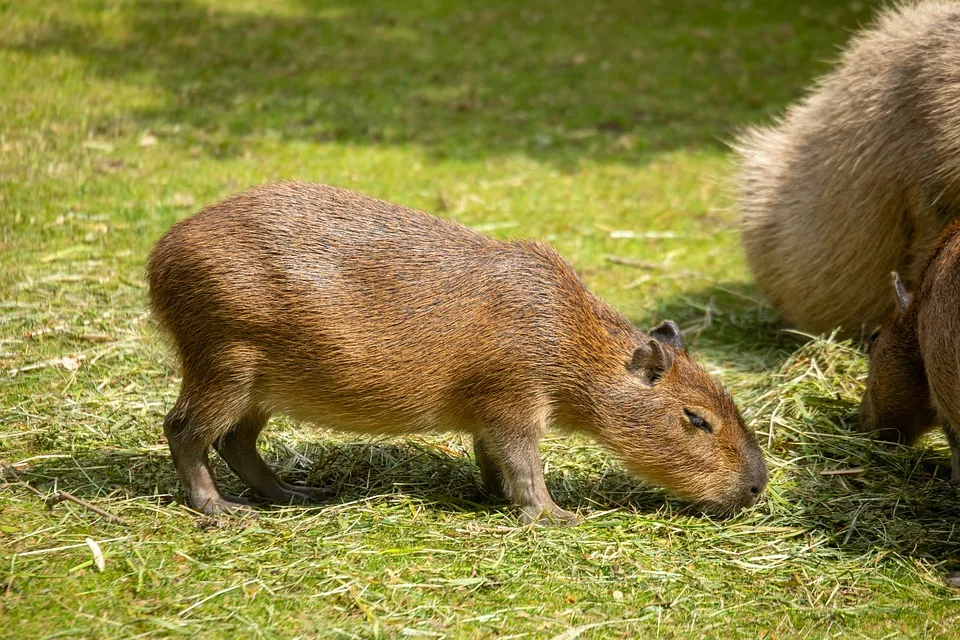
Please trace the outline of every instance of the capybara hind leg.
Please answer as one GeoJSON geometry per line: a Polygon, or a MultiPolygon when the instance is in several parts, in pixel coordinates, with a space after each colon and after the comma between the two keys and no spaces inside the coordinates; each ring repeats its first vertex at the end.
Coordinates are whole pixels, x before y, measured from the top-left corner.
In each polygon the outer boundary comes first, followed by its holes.
{"type": "Polygon", "coordinates": [[[513,429],[505,429],[501,432],[489,431],[481,435],[486,453],[502,474],[504,491],[511,502],[520,508],[523,522],[527,524],[552,522],[566,525],[573,524],[577,521],[575,514],[562,509],[554,503],[545,484],[539,450],[539,433],[534,429],[527,434],[520,435],[513,429]]]}
{"type": "Polygon", "coordinates": [[[490,494],[499,499],[506,499],[503,482],[503,475],[501,470],[491,457],[487,450],[487,446],[482,439],[478,435],[474,435],[473,444],[475,459],[480,471],[481,478],[486,489],[490,494]]]}
{"type": "Polygon", "coordinates": [[[237,497],[227,496],[219,492],[209,466],[207,452],[209,445],[191,431],[186,419],[176,414],[175,408],[164,419],[164,431],[170,448],[173,461],[190,506],[207,515],[214,515],[233,512],[240,509],[249,509],[250,502],[237,497]]]}
{"type": "Polygon", "coordinates": [[[295,486],[282,481],[257,452],[256,443],[259,434],[267,423],[268,416],[258,411],[252,411],[241,420],[226,434],[214,443],[215,448],[231,469],[248,487],[261,497],[272,501],[285,503],[323,500],[330,497],[332,492],[326,489],[295,486]]]}

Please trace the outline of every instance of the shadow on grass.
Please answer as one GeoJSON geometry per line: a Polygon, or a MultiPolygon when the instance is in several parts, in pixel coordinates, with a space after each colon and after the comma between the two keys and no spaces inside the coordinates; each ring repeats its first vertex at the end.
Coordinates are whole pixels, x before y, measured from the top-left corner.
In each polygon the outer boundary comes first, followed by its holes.
{"type": "Polygon", "coordinates": [[[950,454],[932,449],[927,442],[909,449],[862,438],[848,437],[847,441],[860,451],[855,452],[846,447],[830,447],[821,442],[805,456],[794,450],[795,455],[817,460],[809,469],[797,471],[780,494],[790,512],[782,514],[791,524],[824,534],[833,546],[851,553],[862,553],[879,549],[938,562],[960,563],[960,504],[956,488],[950,484],[950,454]]]}
{"type": "Polygon", "coordinates": [[[478,3],[406,0],[391,3],[300,0],[260,10],[189,0],[112,2],[102,1],[49,13],[25,32],[2,36],[0,47],[33,55],[78,58],[88,75],[138,86],[162,97],[145,106],[93,120],[93,134],[110,135],[126,128],[148,128],[222,157],[242,153],[247,138],[381,145],[418,145],[438,158],[468,158],[515,153],[572,166],[581,159],[624,163],[643,162],[652,153],[677,149],[719,148],[738,124],[764,119],[798,96],[855,27],[870,17],[870,3],[838,3],[828,0],[803,3],[706,3],[695,0],[636,2],[629,0],[559,3],[547,1],[478,3]]]}
{"type": "MultiPolygon", "coordinates": [[[[317,443],[295,450],[286,447],[278,463],[275,456],[265,455],[286,481],[299,485],[330,488],[336,492],[329,505],[397,494],[426,502],[433,509],[459,512],[505,510],[508,505],[487,493],[481,484],[478,470],[471,457],[449,452],[409,440],[401,443],[379,442],[357,443],[317,443]]],[[[40,460],[21,473],[21,479],[42,490],[64,489],[82,498],[133,498],[159,495],[163,502],[183,502],[179,482],[167,453],[90,452],[67,458],[51,458],[40,460]]],[[[547,485],[555,500],[566,508],[612,509],[624,506],[635,512],[655,511],[664,505],[663,492],[642,483],[616,467],[597,474],[561,469],[547,474],[547,485]]],[[[214,454],[211,461],[222,492],[243,495],[246,489],[214,454]]],[[[269,503],[259,503],[260,508],[270,508],[269,503]]]]}
{"type": "MultiPolygon", "coordinates": [[[[773,480],[780,496],[769,517],[771,526],[793,527],[826,536],[829,545],[856,555],[877,549],[933,561],[960,561],[960,508],[956,491],[949,483],[949,456],[923,447],[908,449],[877,443],[848,431],[838,431],[808,435],[790,444],[791,456],[808,462],[773,480]],[[828,475],[835,470],[860,470],[850,474],[828,475]]],[[[318,443],[300,449],[280,463],[288,469],[280,472],[288,482],[333,488],[338,492],[329,505],[399,494],[426,503],[431,510],[452,512],[489,512],[509,509],[482,489],[474,462],[466,455],[454,455],[426,444],[373,442],[352,444],[318,443]]],[[[41,490],[66,489],[82,498],[141,498],[159,494],[161,502],[181,503],[179,484],[167,454],[159,452],[146,454],[95,452],[69,459],[44,459],[22,472],[21,478],[41,490]]],[[[664,493],[627,474],[617,465],[595,472],[570,471],[563,468],[548,473],[547,484],[557,502],[567,508],[598,511],[620,510],[626,513],[653,513],[665,509],[664,493]]],[[[238,493],[244,488],[219,460],[214,469],[224,491],[238,493]]],[[[680,505],[680,512],[694,514],[680,505]]]]}
{"type": "Polygon", "coordinates": [[[932,562],[960,560],[960,532],[955,530],[960,517],[960,505],[955,488],[950,484],[950,458],[942,436],[935,432],[910,448],[878,441],[873,434],[858,431],[858,415],[866,369],[866,357],[849,343],[815,338],[794,351],[773,376],[774,388],[765,395],[771,401],[758,420],[760,438],[766,444],[770,458],[773,490],[777,495],[771,502],[770,524],[793,527],[825,536],[829,545],[854,555],[878,550],[925,558],[932,562]]]}

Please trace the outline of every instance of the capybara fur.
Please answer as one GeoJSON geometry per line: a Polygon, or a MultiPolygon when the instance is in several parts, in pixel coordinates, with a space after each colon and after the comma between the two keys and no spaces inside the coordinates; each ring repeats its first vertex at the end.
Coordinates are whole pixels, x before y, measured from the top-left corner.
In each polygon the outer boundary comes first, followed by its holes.
{"type": "Polygon", "coordinates": [[[908,443],[938,425],[944,429],[951,447],[952,480],[960,483],[960,220],[948,227],[920,275],[918,285],[913,295],[909,294],[897,274],[893,273],[896,308],[874,334],[870,354],[870,368],[866,391],[860,407],[861,429],[879,432],[880,438],[908,443]]]}
{"type": "Polygon", "coordinates": [[[730,395],[689,357],[675,323],[666,322],[647,335],[586,289],[570,266],[549,247],[531,242],[501,242],[456,223],[340,189],[307,183],[280,183],[258,187],[222,201],[173,226],[151,251],[148,274],[152,312],[174,343],[182,369],[182,392],[163,424],[173,459],[190,505],[208,514],[232,510],[243,503],[218,491],[205,456],[211,444],[252,492],[270,500],[308,499],[324,492],[283,483],[256,452],[256,440],[271,414],[367,434],[401,435],[432,430],[458,430],[472,433],[476,458],[486,488],[520,507],[524,521],[574,519],[554,503],[545,486],[538,441],[548,425],[589,434],[619,457],[628,469],[714,511],[732,512],[755,502],[767,483],[766,467],[753,433],[746,427],[730,395]]]}
{"type": "Polygon", "coordinates": [[[870,26],[853,37],[833,71],[820,79],[804,99],[791,107],[774,127],[749,129],[734,145],[740,163],[738,195],[746,257],[760,291],[787,323],[809,332],[826,332],[840,326],[850,336],[881,321],[894,306],[888,291],[890,272],[899,271],[907,287],[915,286],[925,260],[944,228],[960,211],[960,3],[937,0],[888,8],[870,26]]]}

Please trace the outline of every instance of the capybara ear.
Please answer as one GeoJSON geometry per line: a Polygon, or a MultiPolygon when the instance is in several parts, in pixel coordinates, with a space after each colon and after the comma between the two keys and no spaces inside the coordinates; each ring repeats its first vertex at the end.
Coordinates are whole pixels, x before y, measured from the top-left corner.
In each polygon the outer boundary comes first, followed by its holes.
{"type": "Polygon", "coordinates": [[[908,293],[897,271],[893,271],[891,274],[892,281],[896,298],[898,305],[899,311],[902,312],[908,307],[912,300],[912,295],[908,293]]]}
{"type": "Polygon", "coordinates": [[[628,367],[630,371],[640,376],[644,383],[651,387],[673,364],[673,354],[662,344],[655,339],[649,339],[646,343],[639,346],[635,349],[628,367]]]}
{"type": "Polygon", "coordinates": [[[650,332],[651,337],[661,343],[667,344],[679,350],[684,350],[685,346],[681,332],[677,324],[671,320],[666,320],[650,332]]]}

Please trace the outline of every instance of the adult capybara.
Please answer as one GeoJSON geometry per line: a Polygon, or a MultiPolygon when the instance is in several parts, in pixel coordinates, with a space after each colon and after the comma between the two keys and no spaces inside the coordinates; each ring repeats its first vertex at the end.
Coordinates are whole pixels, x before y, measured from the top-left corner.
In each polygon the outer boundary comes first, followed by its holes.
{"type": "Polygon", "coordinates": [[[944,429],[952,449],[952,479],[960,484],[960,220],[949,226],[921,273],[915,294],[909,294],[897,274],[893,273],[897,307],[874,334],[870,355],[870,370],[865,394],[860,407],[861,426],[864,430],[879,431],[881,438],[909,443],[939,424],[944,429]]]}
{"type": "Polygon", "coordinates": [[[212,444],[239,478],[255,493],[272,500],[308,499],[324,492],[282,482],[257,453],[256,439],[272,413],[361,433],[398,435],[434,430],[461,430],[473,434],[475,454],[485,486],[519,506],[527,523],[545,517],[566,521],[574,516],[555,505],[545,486],[539,451],[540,436],[548,426],[587,433],[611,450],[631,470],[717,512],[732,512],[755,502],[767,483],[766,467],[757,443],[728,394],[688,356],[676,325],[667,321],[647,335],[586,289],[569,265],[546,245],[496,241],[454,222],[336,188],[306,183],[281,183],[258,187],[220,202],[175,225],[153,248],[148,270],[152,311],[175,345],[184,374],[180,395],[163,428],[190,505],[208,514],[234,510],[245,503],[218,491],[206,458],[212,444]]]}
{"type": "Polygon", "coordinates": [[[880,14],[873,24],[853,37],[835,69],[817,82],[805,99],[791,107],[775,127],[750,129],[734,146],[739,155],[739,204],[742,211],[742,236],[748,262],[761,292],[788,323],[810,332],[825,332],[841,325],[851,335],[864,323],[876,325],[893,306],[888,292],[890,271],[899,271],[908,287],[915,285],[923,264],[941,231],[960,211],[960,2],[931,1],[891,8],[880,14]]]}

